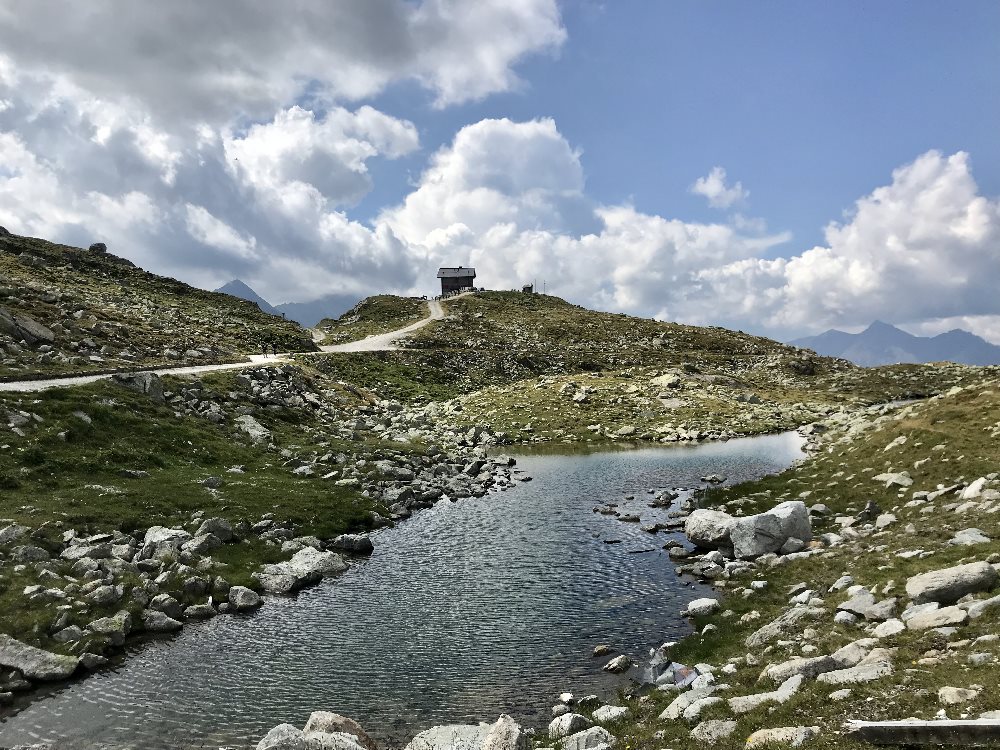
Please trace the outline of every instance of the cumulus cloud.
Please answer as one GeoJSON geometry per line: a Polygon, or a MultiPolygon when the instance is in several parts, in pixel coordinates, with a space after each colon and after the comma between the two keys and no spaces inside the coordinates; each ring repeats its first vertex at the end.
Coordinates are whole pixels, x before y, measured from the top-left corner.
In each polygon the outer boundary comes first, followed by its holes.
{"type": "Polygon", "coordinates": [[[749,197],[749,191],[745,190],[739,181],[728,187],[726,169],[716,165],[707,176],[698,178],[690,188],[692,193],[705,197],[712,207],[725,209],[744,201],[749,197]]]}
{"type": "Polygon", "coordinates": [[[526,55],[559,49],[566,36],[555,0],[422,0],[366,0],[255,2],[175,0],[125,7],[116,0],[95,0],[69,4],[55,0],[9,0],[0,7],[0,48],[25,69],[57,75],[104,100],[130,99],[162,117],[187,122],[197,118],[214,123],[228,123],[238,112],[253,119],[266,118],[305,95],[332,101],[351,101],[373,96],[395,81],[413,80],[430,90],[439,106],[477,99],[519,85],[512,66],[526,55]]]}

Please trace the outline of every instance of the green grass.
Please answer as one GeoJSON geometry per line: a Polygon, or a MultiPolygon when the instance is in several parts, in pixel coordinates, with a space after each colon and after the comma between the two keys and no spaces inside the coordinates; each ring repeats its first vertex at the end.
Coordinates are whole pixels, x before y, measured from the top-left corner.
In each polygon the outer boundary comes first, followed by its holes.
{"type": "MultiPolygon", "coordinates": [[[[1000,558],[1000,527],[995,516],[974,508],[958,516],[941,508],[954,500],[950,497],[937,500],[934,514],[903,506],[913,493],[900,493],[870,479],[885,470],[908,470],[915,480],[911,490],[928,490],[960,480],[970,481],[998,470],[995,435],[1000,432],[1000,394],[995,383],[912,407],[898,419],[889,418],[850,444],[829,442],[823,451],[780,475],[732,487],[711,490],[709,504],[751,514],[808,491],[806,503],[825,502],[836,514],[855,515],[870,498],[900,518],[886,530],[800,561],[733,580],[728,587],[744,586],[752,578],[767,578],[769,586],[748,599],[736,594],[724,596],[722,613],[697,621],[696,629],[713,622],[719,629],[704,637],[693,635],[671,650],[673,659],[688,664],[703,662],[718,666],[747,653],[744,638],[788,608],[788,587],[801,582],[823,593],[828,613],[815,623],[817,654],[829,653],[845,643],[866,635],[861,629],[832,624],[833,608],[847,597],[844,592],[827,594],[826,590],[843,572],[850,572],[858,583],[881,590],[892,582],[891,593],[905,606],[904,582],[917,573],[975,560],[1000,558]],[[997,541],[969,548],[947,545],[947,540],[956,530],[975,525],[997,541]],[[895,557],[896,551],[922,548],[934,553],[925,559],[895,557]],[[740,617],[753,610],[761,614],[753,623],[740,623],[740,617]],[[908,438],[906,445],[886,449],[900,434],[908,438]],[[934,460],[915,468],[913,463],[930,455],[934,460]],[[945,450],[931,452],[932,446],[946,444],[945,450]],[[905,531],[908,523],[915,525],[915,533],[905,531]]],[[[716,747],[739,749],[752,731],[763,727],[821,725],[823,734],[807,746],[822,750],[866,747],[838,736],[845,719],[892,720],[913,716],[930,720],[938,710],[937,689],[942,686],[983,686],[979,697],[960,708],[971,716],[1000,707],[1000,672],[996,665],[973,667],[964,660],[973,647],[946,650],[947,639],[935,633],[907,631],[878,645],[895,648],[895,675],[852,687],[849,699],[834,703],[826,697],[838,687],[807,680],[798,694],[784,706],[771,705],[739,718],[737,732],[716,747]],[[931,648],[945,653],[942,664],[917,664],[931,648]]],[[[660,722],[656,717],[674,697],[654,692],[647,705],[632,704],[637,717],[627,723],[620,737],[633,748],[688,747],[690,727],[681,722],[660,722]],[[663,739],[653,739],[657,730],[666,733],[663,739]]],[[[769,653],[758,653],[760,667],[743,667],[734,675],[715,675],[732,686],[722,697],[762,692],[776,687],[756,679],[768,663],[784,661],[798,653],[777,646],[769,653]]],[[[1000,623],[993,613],[962,627],[950,641],[967,640],[996,632],[1000,623]]],[[[732,718],[727,708],[715,706],[706,710],[700,718],[732,718]]],[[[840,529],[831,518],[814,523],[814,534],[840,529]]],[[[983,644],[973,650],[998,653],[996,644],[983,644]]],[[[952,707],[948,715],[954,718],[960,712],[952,707]]]]}

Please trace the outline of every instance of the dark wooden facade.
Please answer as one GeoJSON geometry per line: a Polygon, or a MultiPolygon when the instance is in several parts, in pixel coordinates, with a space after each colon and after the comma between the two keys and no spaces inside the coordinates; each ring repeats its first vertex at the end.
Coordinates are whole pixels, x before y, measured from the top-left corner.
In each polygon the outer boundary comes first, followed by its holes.
{"type": "Polygon", "coordinates": [[[474,268],[463,267],[462,266],[451,268],[443,267],[439,269],[437,276],[441,281],[442,296],[443,295],[470,290],[474,288],[474,281],[476,273],[474,268]]]}

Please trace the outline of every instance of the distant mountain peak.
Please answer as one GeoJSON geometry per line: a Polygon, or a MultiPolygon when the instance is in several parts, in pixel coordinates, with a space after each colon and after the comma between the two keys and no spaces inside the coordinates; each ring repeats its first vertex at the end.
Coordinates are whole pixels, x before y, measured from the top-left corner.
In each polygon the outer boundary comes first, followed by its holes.
{"type": "Polygon", "coordinates": [[[260,310],[264,312],[276,315],[280,314],[279,311],[258,294],[248,285],[240,279],[234,279],[215,290],[216,292],[223,293],[252,302],[257,305],[260,310]]]}
{"type": "Polygon", "coordinates": [[[1000,364],[1000,347],[962,329],[956,329],[931,337],[915,336],[883,321],[876,320],[859,334],[850,334],[833,328],[819,335],[795,340],[789,343],[796,346],[812,349],[822,355],[844,358],[863,366],[874,366],[901,363],[918,363],[946,361],[975,365],[989,365],[1000,364]]]}

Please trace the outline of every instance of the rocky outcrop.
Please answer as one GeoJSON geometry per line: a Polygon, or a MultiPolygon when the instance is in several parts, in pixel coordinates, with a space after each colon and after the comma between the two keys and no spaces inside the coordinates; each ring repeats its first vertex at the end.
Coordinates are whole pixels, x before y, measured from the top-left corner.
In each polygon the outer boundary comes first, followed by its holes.
{"type": "Polygon", "coordinates": [[[113,382],[125,388],[147,396],[155,402],[161,403],[165,401],[163,384],[161,379],[157,374],[150,372],[138,372],[136,373],[120,373],[113,375],[113,382]]]}
{"type": "Polygon", "coordinates": [[[786,501],[763,513],[745,517],[734,518],[729,528],[730,537],[735,557],[739,559],[753,559],[769,553],[778,553],[790,539],[796,539],[803,543],[810,541],[812,537],[809,513],[804,503],[800,501],[786,501]]]}
{"type": "Polygon", "coordinates": [[[0,307],[0,333],[4,333],[19,341],[23,341],[30,346],[53,343],[56,337],[54,332],[48,328],[27,315],[13,313],[6,308],[0,307]]]}
{"type": "Polygon", "coordinates": [[[29,680],[40,681],[53,681],[67,679],[75,672],[79,664],[79,658],[56,654],[33,647],[4,634],[0,634],[0,666],[17,670],[29,680]]]}
{"type": "Polygon", "coordinates": [[[311,547],[307,547],[295,553],[291,559],[285,562],[266,565],[262,566],[261,571],[253,574],[254,579],[265,593],[280,595],[288,594],[319,581],[324,577],[341,573],[347,570],[348,566],[340,555],[332,552],[317,550],[311,547]]]}
{"type": "Polygon", "coordinates": [[[1000,578],[992,566],[985,562],[976,562],[928,572],[911,577],[906,583],[906,593],[914,603],[936,602],[940,604],[952,604],[965,595],[990,590],[996,586],[1000,578]]]}
{"type": "Polygon", "coordinates": [[[697,509],[690,514],[685,521],[684,530],[686,536],[695,546],[705,549],[717,549],[730,546],[730,528],[734,519],[729,514],[719,511],[704,509],[697,509]]]}

